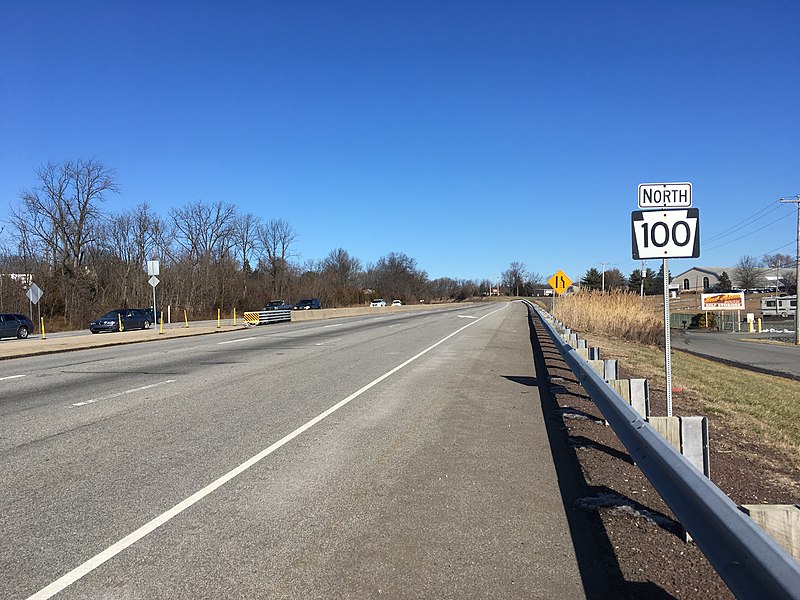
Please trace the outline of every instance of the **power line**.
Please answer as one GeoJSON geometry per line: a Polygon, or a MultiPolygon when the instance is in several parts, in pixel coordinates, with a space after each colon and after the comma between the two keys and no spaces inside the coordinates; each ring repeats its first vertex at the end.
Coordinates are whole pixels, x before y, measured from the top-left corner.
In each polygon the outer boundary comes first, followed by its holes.
{"type": "Polygon", "coordinates": [[[715,250],[722,247],[736,242],[740,240],[779,222],[785,219],[789,214],[785,215],[776,220],[766,224],[745,234],[726,242],[723,242],[709,248],[706,248],[703,250],[708,251],[715,250]]]}
{"type": "Polygon", "coordinates": [[[767,255],[772,254],[786,247],[791,245],[795,245],[795,241],[791,241],[779,247],[764,253],[764,255],[767,255]]]}
{"type": "Polygon", "coordinates": [[[771,203],[764,208],[732,227],[727,229],[721,233],[711,236],[703,241],[709,243],[717,241],[744,228],[753,223],[765,217],[769,214],[779,209],[784,205],[777,201],[772,203],[771,203]]]}

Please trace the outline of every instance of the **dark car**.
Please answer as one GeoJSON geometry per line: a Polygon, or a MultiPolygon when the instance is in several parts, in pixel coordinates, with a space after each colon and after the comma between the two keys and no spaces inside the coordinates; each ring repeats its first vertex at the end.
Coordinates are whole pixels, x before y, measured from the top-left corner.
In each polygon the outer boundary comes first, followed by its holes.
{"type": "Polygon", "coordinates": [[[154,317],[153,308],[151,307],[146,307],[144,308],[136,308],[131,310],[136,312],[140,312],[146,317],[147,317],[150,323],[154,324],[158,322],[154,317]]]}
{"type": "Polygon", "coordinates": [[[9,337],[16,337],[20,339],[24,339],[34,332],[34,326],[31,320],[25,315],[13,313],[0,313],[0,338],[9,337]]]}
{"type": "Polygon", "coordinates": [[[319,298],[305,298],[307,299],[302,299],[295,304],[293,308],[295,310],[321,309],[321,302],[319,298]]]}
{"type": "Polygon", "coordinates": [[[116,309],[105,314],[99,318],[90,322],[89,329],[93,333],[120,331],[120,321],[122,325],[122,330],[137,329],[148,329],[153,321],[152,316],[152,311],[149,309],[116,309]]]}
{"type": "Polygon", "coordinates": [[[283,310],[291,310],[292,306],[282,300],[274,300],[267,303],[264,307],[264,311],[283,310]]]}

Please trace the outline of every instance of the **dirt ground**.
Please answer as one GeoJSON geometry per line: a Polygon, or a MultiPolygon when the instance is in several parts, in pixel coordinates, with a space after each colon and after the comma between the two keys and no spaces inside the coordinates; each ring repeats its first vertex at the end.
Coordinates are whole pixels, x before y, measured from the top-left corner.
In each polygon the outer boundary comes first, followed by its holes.
{"type": "MultiPolygon", "coordinates": [[[[587,589],[590,598],[641,599],[661,599],[734,598],[697,546],[683,541],[682,530],[670,510],[631,459],[626,450],[564,362],[542,324],[534,317],[532,335],[534,346],[542,348],[536,362],[539,381],[548,383],[551,398],[542,401],[548,425],[566,437],[581,482],[579,496],[571,500],[575,508],[591,513],[596,543],[603,558],[608,588],[598,595],[587,589]]],[[[786,461],[775,451],[733,434],[719,416],[709,420],[711,478],[736,504],[797,503],[800,474],[782,466],[786,461]]],[[[665,389],[650,385],[650,401],[653,414],[666,414],[665,389]]],[[[682,406],[679,393],[672,398],[676,414],[694,414],[690,407],[682,406]]],[[[637,377],[623,368],[621,364],[621,378],[637,377]]]]}

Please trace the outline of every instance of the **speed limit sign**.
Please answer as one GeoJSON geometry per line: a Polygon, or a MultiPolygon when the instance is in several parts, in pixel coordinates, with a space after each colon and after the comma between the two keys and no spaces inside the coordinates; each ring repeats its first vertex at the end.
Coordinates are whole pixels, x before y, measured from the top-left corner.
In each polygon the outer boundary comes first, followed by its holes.
{"type": "Polygon", "coordinates": [[[632,251],[633,259],[640,260],[644,259],[695,258],[700,257],[699,228],[699,211],[695,208],[666,209],[643,211],[632,211],[632,251]]]}

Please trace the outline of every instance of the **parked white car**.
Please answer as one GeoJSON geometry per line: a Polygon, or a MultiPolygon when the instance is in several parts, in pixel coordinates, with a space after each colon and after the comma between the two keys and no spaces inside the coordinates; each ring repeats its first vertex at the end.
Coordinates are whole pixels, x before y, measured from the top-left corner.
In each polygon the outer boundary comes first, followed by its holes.
{"type": "Polygon", "coordinates": [[[373,299],[370,304],[370,307],[385,307],[386,303],[384,299],[373,299]]]}
{"type": "Polygon", "coordinates": [[[402,302],[399,300],[393,300],[391,306],[395,307],[396,306],[402,306],[402,302]]]}

